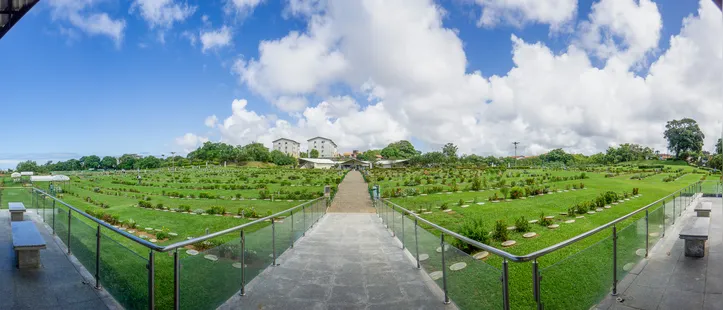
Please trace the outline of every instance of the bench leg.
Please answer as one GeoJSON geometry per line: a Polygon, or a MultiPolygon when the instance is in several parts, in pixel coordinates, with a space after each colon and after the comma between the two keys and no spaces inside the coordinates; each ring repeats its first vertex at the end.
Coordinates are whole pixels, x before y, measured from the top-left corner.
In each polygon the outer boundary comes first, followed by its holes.
{"type": "Polygon", "coordinates": [[[23,213],[21,212],[11,212],[11,222],[18,221],[22,221],[24,220],[23,213]]]}
{"type": "Polygon", "coordinates": [[[690,240],[686,239],[685,242],[685,256],[690,257],[704,257],[705,253],[705,244],[706,240],[690,240]]]}
{"type": "Polygon", "coordinates": [[[697,217],[710,217],[710,211],[697,211],[697,217]]]}
{"type": "Polygon", "coordinates": [[[19,251],[15,250],[16,255],[17,267],[18,269],[31,268],[40,268],[40,259],[39,250],[25,250],[19,251]]]}

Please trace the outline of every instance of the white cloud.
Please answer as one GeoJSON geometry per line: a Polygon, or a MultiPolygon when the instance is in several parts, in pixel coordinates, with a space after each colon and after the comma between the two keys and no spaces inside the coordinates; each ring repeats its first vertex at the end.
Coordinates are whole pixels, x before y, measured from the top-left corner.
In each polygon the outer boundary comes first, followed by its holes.
{"type": "MultiPolygon", "coordinates": [[[[589,47],[576,40],[563,52],[555,53],[542,43],[528,42],[511,35],[513,68],[504,75],[487,77],[469,69],[463,43],[454,31],[442,25],[443,11],[430,1],[394,1],[368,0],[331,2],[324,11],[309,15],[307,29],[302,33],[292,32],[280,39],[260,43],[258,58],[239,61],[234,68],[241,82],[273,104],[281,97],[327,98],[320,103],[304,108],[301,114],[291,114],[290,121],[257,114],[242,100],[234,101],[232,114],[218,128],[222,140],[236,144],[258,140],[268,143],[281,135],[300,140],[317,135],[329,136],[344,149],[380,147],[395,140],[415,138],[430,148],[436,148],[447,142],[457,143],[463,153],[507,155],[513,153],[512,141],[523,141],[522,154],[540,153],[559,146],[574,152],[593,153],[618,143],[642,143],[665,151],[662,134],[666,120],[691,116],[698,120],[710,144],[720,131],[720,114],[723,91],[719,84],[723,65],[723,22],[716,7],[707,0],[702,0],[698,16],[687,17],[680,34],[672,37],[670,47],[650,63],[649,73],[642,75],[632,70],[622,57],[611,57],[602,69],[592,65],[589,47]],[[329,96],[331,87],[367,97],[370,102],[359,104],[349,96],[329,96]]],[[[632,40],[638,35],[631,30],[615,30],[617,35],[632,40]]],[[[626,45],[615,55],[624,55],[632,49],[626,45]]],[[[652,45],[642,44],[646,54],[652,45]]]]}
{"type": "Polygon", "coordinates": [[[206,52],[208,50],[216,49],[227,46],[231,44],[232,38],[231,30],[228,26],[224,26],[217,30],[207,31],[201,31],[199,38],[202,45],[202,52],[206,52]]]}
{"type": "Polygon", "coordinates": [[[182,136],[175,139],[176,145],[179,146],[184,153],[188,153],[194,150],[209,140],[207,137],[199,136],[195,134],[191,133],[187,133],[182,136]]]}
{"type": "Polygon", "coordinates": [[[197,42],[198,38],[195,33],[193,33],[189,31],[183,31],[182,33],[181,31],[181,36],[189,40],[189,42],[191,45],[191,46],[195,47],[197,42]]]}
{"type": "Polygon", "coordinates": [[[238,14],[246,14],[252,11],[257,6],[265,0],[227,0],[226,3],[225,9],[227,13],[232,13],[234,12],[238,14]]]}
{"type": "Polygon", "coordinates": [[[204,123],[207,127],[211,127],[211,128],[215,127],[218,121],[218,119],[216,115],[211,115],[205,119],[204,123]]]}
{"type": "Polygon", "coordinates": [[[123,40],[124,32],[126,25],[125,20],[121,18],[115,19],[111,17],[105,12],[97,12],[93,7],[97,4],[98,0],[85,0],[81,1],[63,0],[50,0],[48,3],[52,10],[52,18],[57,21],[61,20],[70,24],[80,30],[91,36],[99,35],[106,36],[114,40],[116,46],[120,46],[123,40]]]}
{"type": "Polygon", "coordinates": [[[648,0],[602,0],[592,5],[592,11],[589,15],[589,20],[581,23],[580,44],[591,51],[598,57],[602,59],[614,58],[628,65],[644,60],[644,56],[657,48],[660,40],[660,32],[662,28],[662,19],[656,4],[648,0]]]}
{"type": "Polygon", "coordinates": [[[577,9],[577,0],[474,0],[482,8],[482,12],[477,24],[478,26],[491,27],[501,24],[509,24],[519,27],[529,23],[540,23],[549,24],[553,30],[557,30],[574,19],[577,9]]]}
{"type": "Polygon", "coordinates": [[[152,28],[163,28],[168,29],[172,28],[173,24],[177,22],[183,22],[196,11],[196,6],[190,6],[186,3],[177,3],[173,0],[135,0],[131,6],[131,11],[138,10],[143,18],[149,25],[152,28]]]}
{"type": "Polygon", "coordinates": [[[326,0],[287,0],[287,5],[284,10],[284,15],[301,16],[310,16],[314,14],[318,13],[322,11],[326,8],[327,2],[326,0]]]}

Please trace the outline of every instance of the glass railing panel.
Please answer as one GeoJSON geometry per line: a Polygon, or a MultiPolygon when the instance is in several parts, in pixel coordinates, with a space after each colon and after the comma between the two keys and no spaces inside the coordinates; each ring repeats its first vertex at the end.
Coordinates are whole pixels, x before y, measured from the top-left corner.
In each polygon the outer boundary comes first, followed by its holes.
{"type": "Polygon", "coordinates": [[[646,255],[646,225],[645,218],[643,217],[624,228],[618,231],[617,250],[617,272],[618,280],[622,280],[646,255]]]}
{"type": "MultiPolygon", "coordinates": [[[[112,232],[105,231],[101,235],[100,278],[101,285],[126,309],[148,309],[148,259],[139,255],[134,251],[105,235],[106,233],[115,234],[112,232]]],[[[95,271],[89,270],[92,274],[95,271]]],[[[72,229],[76,229],[74,225],[72,229]]]]}
{"type": "Polygon", "coordinates": [[[240,236],[233,238],[232,234],[204,241],[203,245],[214,244],[220,244],[211,248],[196,253],[184,249],[178,252],[181,256],[180,291],[180,301],[181,309],[214,309],[223,303],[240,290],[242,277],[241,254],[241,245],[240,236]]]}
{"type": "Polygon", "coordinates": [[[269,225],[256,231],[246,234],[245,239],[245,254],[244,261],[246,266],[245,269],[245,282],[247,284],[267,267],[271,265],[273,261],[272,244],[272,235],[271,226],[269,225]]]}
{"type": "Polygon", "coordinates": [[[275,235],[275,242],[276,256],[278,257],[288,249],[290,248],[292,240],[292,219],[288,213],[284,215],[281,215],[286,217],[282,218],[277,218],[274,223],[275,235]]]}
{"type": "MultiPolygon", "coordinates": [[[[420,265],[423,269],[435,282],[440,288],[443,288],[442,271],[442,265],[441,252],[442,250],[439,236],[436,236],[424,229],[422,225],[417,228],[417,235],[419,246],[420,265]]],[[[449,246],[447,246],[447,252],[449,252],[449,246]]]]}
{"type": "Polygon", "coordinates": [[[588,309],[599,302],[611,291],[613,279],[613,251],[612,238],[608,237],[573,255],[567,257],[541,270],[540,292],[543,305],[545,309],[588,309]]]}
{"type": "Polygon", "coordinates": [[[71,252],[91,274],[95,274],[96,250],[96,235],[97,229],[90,226],[74,216],[71,216],[71,237],[70,248],[71,252]]]}
{"type": "Polygon", "coordinates": [[[649,244],[651,248],[661,239],[664,234],[664,227],[665,211],[662,202],[649,209],[648,217],[649,225],[648,232],[649,244]]]}
{"type": "MultiPolygon", "coordinates": [[[[461,309],[502,309],[503,298],[502,295],[501,270],[473,257],[448,243],[449,247],[445,254],[445,263],[447,279],[448,297],[461,309]]],[[[446,237],[444,241],[448,241],[446,237]]]]}
{"type": "Polygon", "coordinates": [[[32,204],[31,192],[28,188],[16,187],[5,187],[0,190],[0,209],[8,209],[8,202],[19,202],[23,203],[26,209],[34,208],[32,204]]]}
{"type": "Polygon", "coordinates": [[[49,224],[55,229],[55,233],[63,242],[67,247],[68,239],[68,234],[67,236],[68,228],[68,209],[62,208],[56,206],[56,210],[54,227],[52,222],[49,224]]]}

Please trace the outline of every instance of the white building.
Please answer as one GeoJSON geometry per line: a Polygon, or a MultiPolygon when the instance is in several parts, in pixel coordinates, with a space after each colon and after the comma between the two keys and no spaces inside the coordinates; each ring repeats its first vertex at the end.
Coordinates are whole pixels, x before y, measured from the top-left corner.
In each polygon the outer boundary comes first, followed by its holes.
{"type": "Polygon", "coordinates": [[[402,165],[409,160],[407,159],[401,159],[399,160],[379,160],[374,163],[374,167],[377,168],[389,168],[398,167],[402,165]]]}
{"type": "Polygon", "coordinates": [[[300,143],[290,139],[284,138],[280,138],[272,142],[273,150],[277,150],[282,152],[293,157],[298,158],[300,149],[300,143]]]}
{"type": "Polygon", "coordinates": [[[319,169],[329,169],[333,167],[339,163],[330,159],[316,158],[299,158],[299,168],[304,169],[312,169],[314,168],[319,169]]]}
{"type": "Polygon", "coordinates": [[[337,145],[330,139],[322,137],[316,137],[308,140],[308,153],[315,149],[319,152],[319,158],[332,158],[337,156],[337,145]]]}

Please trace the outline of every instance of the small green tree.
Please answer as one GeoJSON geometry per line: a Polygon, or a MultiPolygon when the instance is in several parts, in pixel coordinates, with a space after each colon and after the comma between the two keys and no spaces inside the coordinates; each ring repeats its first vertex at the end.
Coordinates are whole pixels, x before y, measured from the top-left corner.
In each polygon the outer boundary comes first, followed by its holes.
{"type": "Polygon", "coordinates": [[[319,151],[315,149],[312,149],[309,154],[310,158],[318,158],[319,156],[319,151]]]}

